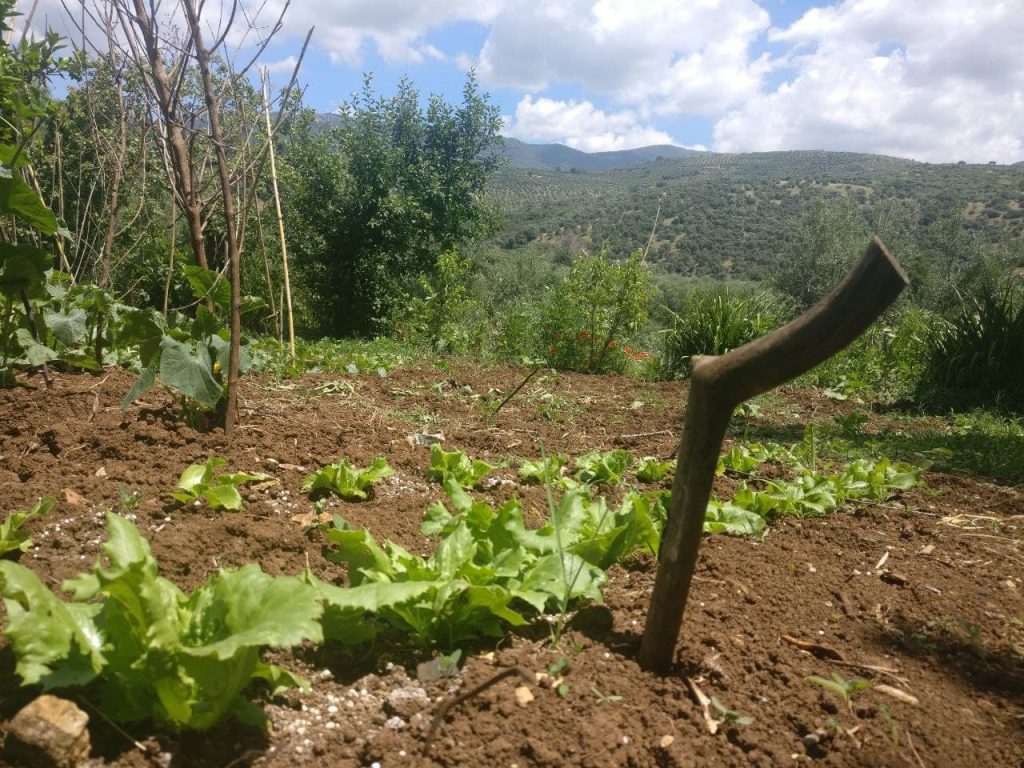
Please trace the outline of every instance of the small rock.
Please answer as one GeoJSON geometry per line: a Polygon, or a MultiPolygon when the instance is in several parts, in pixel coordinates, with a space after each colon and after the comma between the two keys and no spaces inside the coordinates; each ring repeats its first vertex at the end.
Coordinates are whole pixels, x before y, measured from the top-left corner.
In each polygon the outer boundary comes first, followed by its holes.
{"type": "Polygon", "coordinates": [[[107,472],[104,466],[100,466],[93,475],[98,478],[103,478],[107,477],[107,472]]]}
{"type": "Polygon", "coordinates": [[[388,692],[383,707],[387,714],[408,718],[430,706],[430,700],[425,690],[418,686],[407,687],[397,688],[388,692]]]}
{"type": "Polygon", "coordinates": [[[8,749],[17,759],[14,764],[43,768],[72,768],[86,761],[91,748],[89,734],[87,730],[88,716],[72,702],[50,695],[43,695],[29,703],[15,715],[11,722],[8,738],[8,749]]]}
{"type": "Polygon", "coordinates": [[[385,725],[386,728],[394,731],[401,730],[407,727],[406,721],[402,718],[397,716],[393,716],[386,720],[385,725]]]}
{"type": "Polygon", "coordinates": [[[660,738],[659,745],[662,748],[666,748],[670,746],[674,743],[674,737],[671,735],[666,735],[660,738]]]}
{"type": "Polygon", "coordinates": [[[535,699],[529,687],[524,685],[516,688],[514,693],[516,702],[520,707],[525,707],[535,699]]]}

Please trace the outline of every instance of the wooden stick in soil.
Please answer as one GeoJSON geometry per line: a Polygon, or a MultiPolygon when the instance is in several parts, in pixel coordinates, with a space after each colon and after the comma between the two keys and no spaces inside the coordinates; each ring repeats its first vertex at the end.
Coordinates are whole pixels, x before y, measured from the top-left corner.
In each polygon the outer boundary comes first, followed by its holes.
{"type": "Polygon", "coordinates": [[[833,292],[784,327],[721,356],[698,356],[693,359],[688,402],[667,520],[661,542],[659,565],[638,660],[643,669],[665,674],[670,668],[695,567],[713,478],[724,435],[734,408],[745,400],[769,390],[809,370],[850,344],[891,304],[909,282],[904,272],[878,237],[873,237],[860,261],[833,292]]]}
{"type": "Polygon", "coordinates": [[[538,366],[533,369],[509,395],[501,401],[491,414],[492,416],[502,409],[502,407],[514,397],[543,366],[538,366]]]}
{"type": "Polygon", "coordinates": [[[435,714],[432,720],[422,746],[422,753],[424,757],[428,756],[437,730],[447,713],[456,706],[476,696],[506,678],[517,675],[530,684],[535,683],[535,678],[524,668],[517,666],[502,670],[474,688],[442,703],[435,714]]]}
{"type": "Polygon", "coordinates": [[[283,216],[278,186],[275,154],[269,107],[269,96],[268,73],[265,67],[261,71],[261,76],[264,100],[264,112],[267,135],[272,185],[274,196],[282,259],[285,297],[288,323],[291,358],[294,366],[296,358],[294,323],[290,286],[289,269],[283,216]]]}

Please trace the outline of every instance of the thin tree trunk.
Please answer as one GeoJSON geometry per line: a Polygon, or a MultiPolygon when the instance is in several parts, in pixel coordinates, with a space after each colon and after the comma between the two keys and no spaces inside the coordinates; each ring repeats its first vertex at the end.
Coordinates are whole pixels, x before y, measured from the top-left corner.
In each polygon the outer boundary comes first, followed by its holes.
{"type": "Polygon", "coordinates": [[[200,27],[197,9],[192,0],[182,0],[201,75],[208,115],[210,134],[215,148],[224,208],[226,242],[230,269],[231,299],[230,328],[230,351],[224,419],[225,434],[231,433],[237,420],[237,385],[239,376],[240,330],[240,257],[230,170],[225,150],[220,120],[220,107],[210,70],[210,51],[205,47],[200,27]]]}
{"type": "Polygon", "coordinates": [[[175,254],[176,242],[176,222],[177,206],[172,199],[171,212],[170,239],[170,249],[167,276],[165,281],[163,305],[163,314],[166,319],[168,314],[169,302],[169,295],[174,273],[175,254]]]}
{"type": "Polygon", "coordinates": [[[189,150],[178,111],[178,101],[168,77],[155,28],[155,20],[149,15],[145,0],[133,0],[134,16],[128,13],[121,16],[122,27],[134,23],[143,39],[150,78],[166,131],[165,137],[169,151],[173,173],[173,183],[188,226],[190,245],[199,266],[205,269],[209,269],[205,247],[201,206],[198,190],[195,190],[189,150]]]}

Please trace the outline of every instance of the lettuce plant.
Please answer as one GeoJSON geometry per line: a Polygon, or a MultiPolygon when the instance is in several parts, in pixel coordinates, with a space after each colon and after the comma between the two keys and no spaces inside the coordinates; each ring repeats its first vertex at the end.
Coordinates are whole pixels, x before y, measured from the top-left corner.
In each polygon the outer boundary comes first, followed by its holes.
{"type": "Polygon", "coordinates": [[[463,452],[458,450],[449,452],[444,451],[438,444],[433,444],[430,451],[430,466],[427,471],[427,479],[434,479],[447,485],[447,479],[452,478],[461,488],[472,488],[497,467],[482,460],[472,460],[463,452]]]}
{"type": "Polygon", "coordinates": [[[95,683],[103,712],[118,723],[150,718],[176,729],[206,730],[228,715],[248,723],[266,723],[265,714],[243,694],[253,680],[264,680],[274,693],[294,686],[309,687],[306,681],[260,658],[262,648],[294,646],[308,640],[320,643],[322,602],[313,588],[296,577],[270,577],[253,563],[236,570],[222,568],[189,596],[160,575],[147,542],[130,521],[107,512],[108,540],[104,548],[109,567],[97,563],[92,570],[62,584],[73,599],[68,603],[57,597],[26,567],[0,560],[0,587],[7,613],[6,635],[17,658],[16,671],[26,685],[40,684],[46,689],[95,683]]]}
{"type": "Polygon", "coordinates": [[[314,494],[322,492],[333,493],[346,500],[367,500],[373,483],[394,474],[394,470],[383,457],[377,457],[366,469],[353,468],[345,458],[324,467],[304,479],[303,490],[314,494]]]}
{"type": "Polygon", "coordinates": [[[31,519],[42,516],[50,511],[57,504],[53,497],[43,497],[28,512],[12,512],[0,526],[0,557],[12,551],[26,552],[32,547],[33,541],[23,529],[24,523],[31,519]]]}

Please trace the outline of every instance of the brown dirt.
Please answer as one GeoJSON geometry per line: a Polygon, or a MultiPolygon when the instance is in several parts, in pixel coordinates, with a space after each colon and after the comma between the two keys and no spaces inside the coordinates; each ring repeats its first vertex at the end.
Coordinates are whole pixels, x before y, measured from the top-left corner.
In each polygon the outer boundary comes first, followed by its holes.
{"type": "MultiPolygon", "coordinates": [[[[429,650],[386,646],[348,654],[329,647],[278,655],[276,660],[314,679],[313,691],[264,702],[274,726],[269,736],[228,725],[204,735],[173,735],[139,723],[122,731],[107,725],[82,691],[75,696],[92,716],[95,766],[487,765],[590,766],[772,766],[808,762],[831,766],[1024,766],[1024,555],[1020,547],[1024,496],[1019,489],[929,472],[926,486],[885,505],[846,510],[829,518],[781,522],[762,540],[716,537],[705,541],[674,670],[664,678],[642,672],[634,660],[655,571],[652,560],[640,558],[611,571],[604,604],[580,611],[554,649],[545,622],[488,647],[467,649],[460,676],[422,685],[415,680],[416,663],[432,656],[429,650]],[[427,758],[420,757],[434,705],[512,666],[537,674],[562,657],[569,659],[564,697],[540,682],[529,686],[535,699],[520,707],[513,692],[524,682],[512,676],[451,710],[440,725],[427,758]],[[693,688],[754,721],[710,733],[693,688]],[[835,674],[872,683],[847,704],[807,678],[835,674]],[[917,697],[915,706],[876,687],[889,685],[917,697]],[[816,645],[805,651],[784,636],[816,645]]],[[[333,505],[349,522],[421,552],[429,546],[419,532],[420,514],[442,491],[423,479],[429,452],[406,444],[407,434],[442,429],[448,446],[491,461],[626,446],[638,455],[672,456],[677,442],[686,386],[564,374],[537,376],[495,418],[484,417],[484,404],[517,385],[526,369],[444,362],[395,370],[387,376],[311,376],[283,383],[260,377],[244,382],[241,427],[232,439],[187,428],[172,399],[155,391],[123,415],[118,406],[133,377],[112,369],[99,378],[61,374],[49,393],[35,382],[0,394],[0,514],[27,508],[42,494],[60,498],[58,510],[30,525],[37,547],[20,558],[52,585],[92,565],[105,538],[102,511],[118,506],[119,486],[144,498],[134,513],[165,574],[185,589],[195,588],[216,567],[255,561],[271,574],[295,573],[308,566],[325,579],[341,578],[343,569],[321,556],[322,535],[291,520],[313,509],[300,487],[305,474],[344,455],[361,465],[382,454],[397,470],[367,503],[333,505]],[[211,455],[224,456],[233,470],[267,471],[279,484],[254,491],[240,514],[169,504],[164,496],[185,466],[211,455]]],[[[844,407],[806,390],[784,390],[770,401],[765,419],[795,434],[813,419],[829,420],[844,407]]],[[[0,648],[0,718],[6,720],[37,691],[17,688],[12,653],[0,648]]],[[[545,491],[517,485],[512,469],[487,494],[498,501],[517,494],[540,517],[545,491]]]]}

